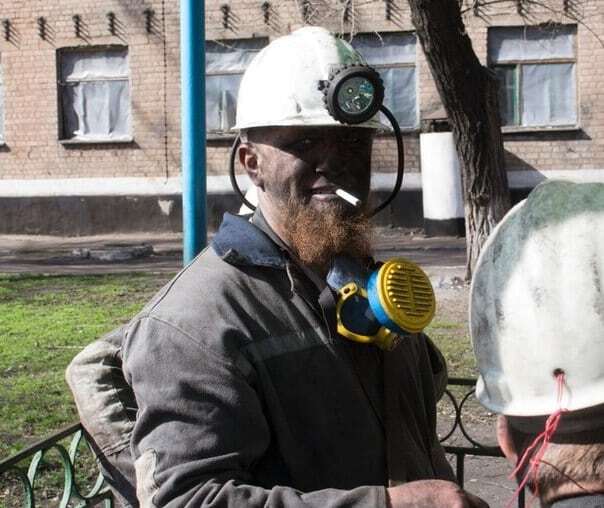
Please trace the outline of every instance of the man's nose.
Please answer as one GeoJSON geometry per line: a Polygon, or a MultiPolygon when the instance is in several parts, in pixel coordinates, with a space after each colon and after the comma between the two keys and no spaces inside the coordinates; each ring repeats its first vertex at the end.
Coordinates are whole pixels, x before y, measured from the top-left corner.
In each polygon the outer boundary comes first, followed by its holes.
{"type": "Polygon", "coordinates": [[[320,152],[321,156],[316,167],[316,173],[324,176],[328,178],[340,176],[346,170],[341,151],[341,147],[334,146],[332,145],[327,147],[325,143],[320,152]]]}

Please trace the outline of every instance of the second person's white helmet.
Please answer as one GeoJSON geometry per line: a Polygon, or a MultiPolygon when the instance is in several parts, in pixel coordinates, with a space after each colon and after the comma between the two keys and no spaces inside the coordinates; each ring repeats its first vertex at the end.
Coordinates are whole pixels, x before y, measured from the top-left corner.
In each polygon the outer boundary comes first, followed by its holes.
{"type": "Polygon", "coordinates": [[[472,340],[480,374],[477,386],[477,397],[484,406],[496,412],[513,416],[550,415],[560,407],[556,390],[556,375],[564,372],[565,388],[562,406],[572,411],[604,404],[604,183],[582,184],[551,181],[542,184],[506,215],[489,238],[477,263],[471,289],[470,323],[472,340]]]}
{"type": "MultiPolygon", "coordinates": [[[[363,57],[347,42],[334,36],[324,28],[316,27],[304,27],[273,41],[252,60],[241,81],[238,98],[235,130],[269,126],[344,126],[329,114],[324,99],[324,95],[320,88],[320,83],[328,80],[332,71],[347,65],[365,64],[363,57]]],[[[368,120],[355,126],[378,129],[389,129],[387,125],[382,124],[377,114],[368,120]]]]}

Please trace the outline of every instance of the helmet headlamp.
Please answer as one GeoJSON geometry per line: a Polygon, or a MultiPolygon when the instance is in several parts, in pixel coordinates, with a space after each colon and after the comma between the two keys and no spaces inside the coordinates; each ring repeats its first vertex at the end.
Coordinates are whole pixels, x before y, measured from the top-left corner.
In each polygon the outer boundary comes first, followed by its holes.
{"type": "Polygon", "coordinates": [[[355,125],[365,122],[374,116],[382,106],[384,95],[384,86],[378,73],[372,68],[365,65],[354,65],[343,67],[331,73],[329,81],[320,83],[320,88],[323,89],[325,104],[330,115],[341,123],[355,125]]]}

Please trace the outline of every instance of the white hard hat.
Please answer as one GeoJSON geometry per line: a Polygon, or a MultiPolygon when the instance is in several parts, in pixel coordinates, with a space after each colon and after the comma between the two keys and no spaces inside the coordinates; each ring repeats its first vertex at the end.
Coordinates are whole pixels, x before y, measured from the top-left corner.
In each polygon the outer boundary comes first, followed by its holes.
{"type": "MultiPolygon", "coordinates": [[[[316,27],[304,27],[274,41],[265,48],[252,60],[243,77],[239,89],[235,130],[267,126],[344,126],[329,114],[324,101],[324,95],[319,86],[321,82],[325,82],[329,79],[331,71],[346,65],[365,64],[363,57],[345,41],[334,36],[324,28],[316,27]]],[[[371,119],[355,126],[382,129],[390,129],[379,121],[378,115],[374,115],[371,119]]]]}
{"type": "Polygon", "coordinates": [[[604,183],[577,183],[549,181],[536,187],[526,200],[515,206],[498,225],[486,243],[477,263],[471,287],[470,316],[471,337],[480,373],[476,389],[477,398],[488,409],[505,415],[520,416],[549,415],[558,409],[555,373],[564,372],[566,388],[562,406],[572,411],[604,404],[604,183]]]}

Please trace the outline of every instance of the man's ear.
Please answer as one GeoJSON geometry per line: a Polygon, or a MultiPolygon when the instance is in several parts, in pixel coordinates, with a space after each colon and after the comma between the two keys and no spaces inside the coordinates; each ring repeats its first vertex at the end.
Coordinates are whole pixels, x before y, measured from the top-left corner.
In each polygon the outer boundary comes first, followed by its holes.
{"type": "Polygon", "coordinates": [[[511,434],[509,423],[505,416],[499,415],[497,421],[497,431],[496,429],[498,443],[509,463],[514,467],[516,467],[518,459],[518,453],[511,434]]]}
{"type": "Polygon", "coordinates": [[[238,155],[240,163],[244,168],[253,184],[259,188],[264,189],[262,176],[259,168],[257,147],[253,144],[248,142],[242,142],[238,148],[238,155]]]}

